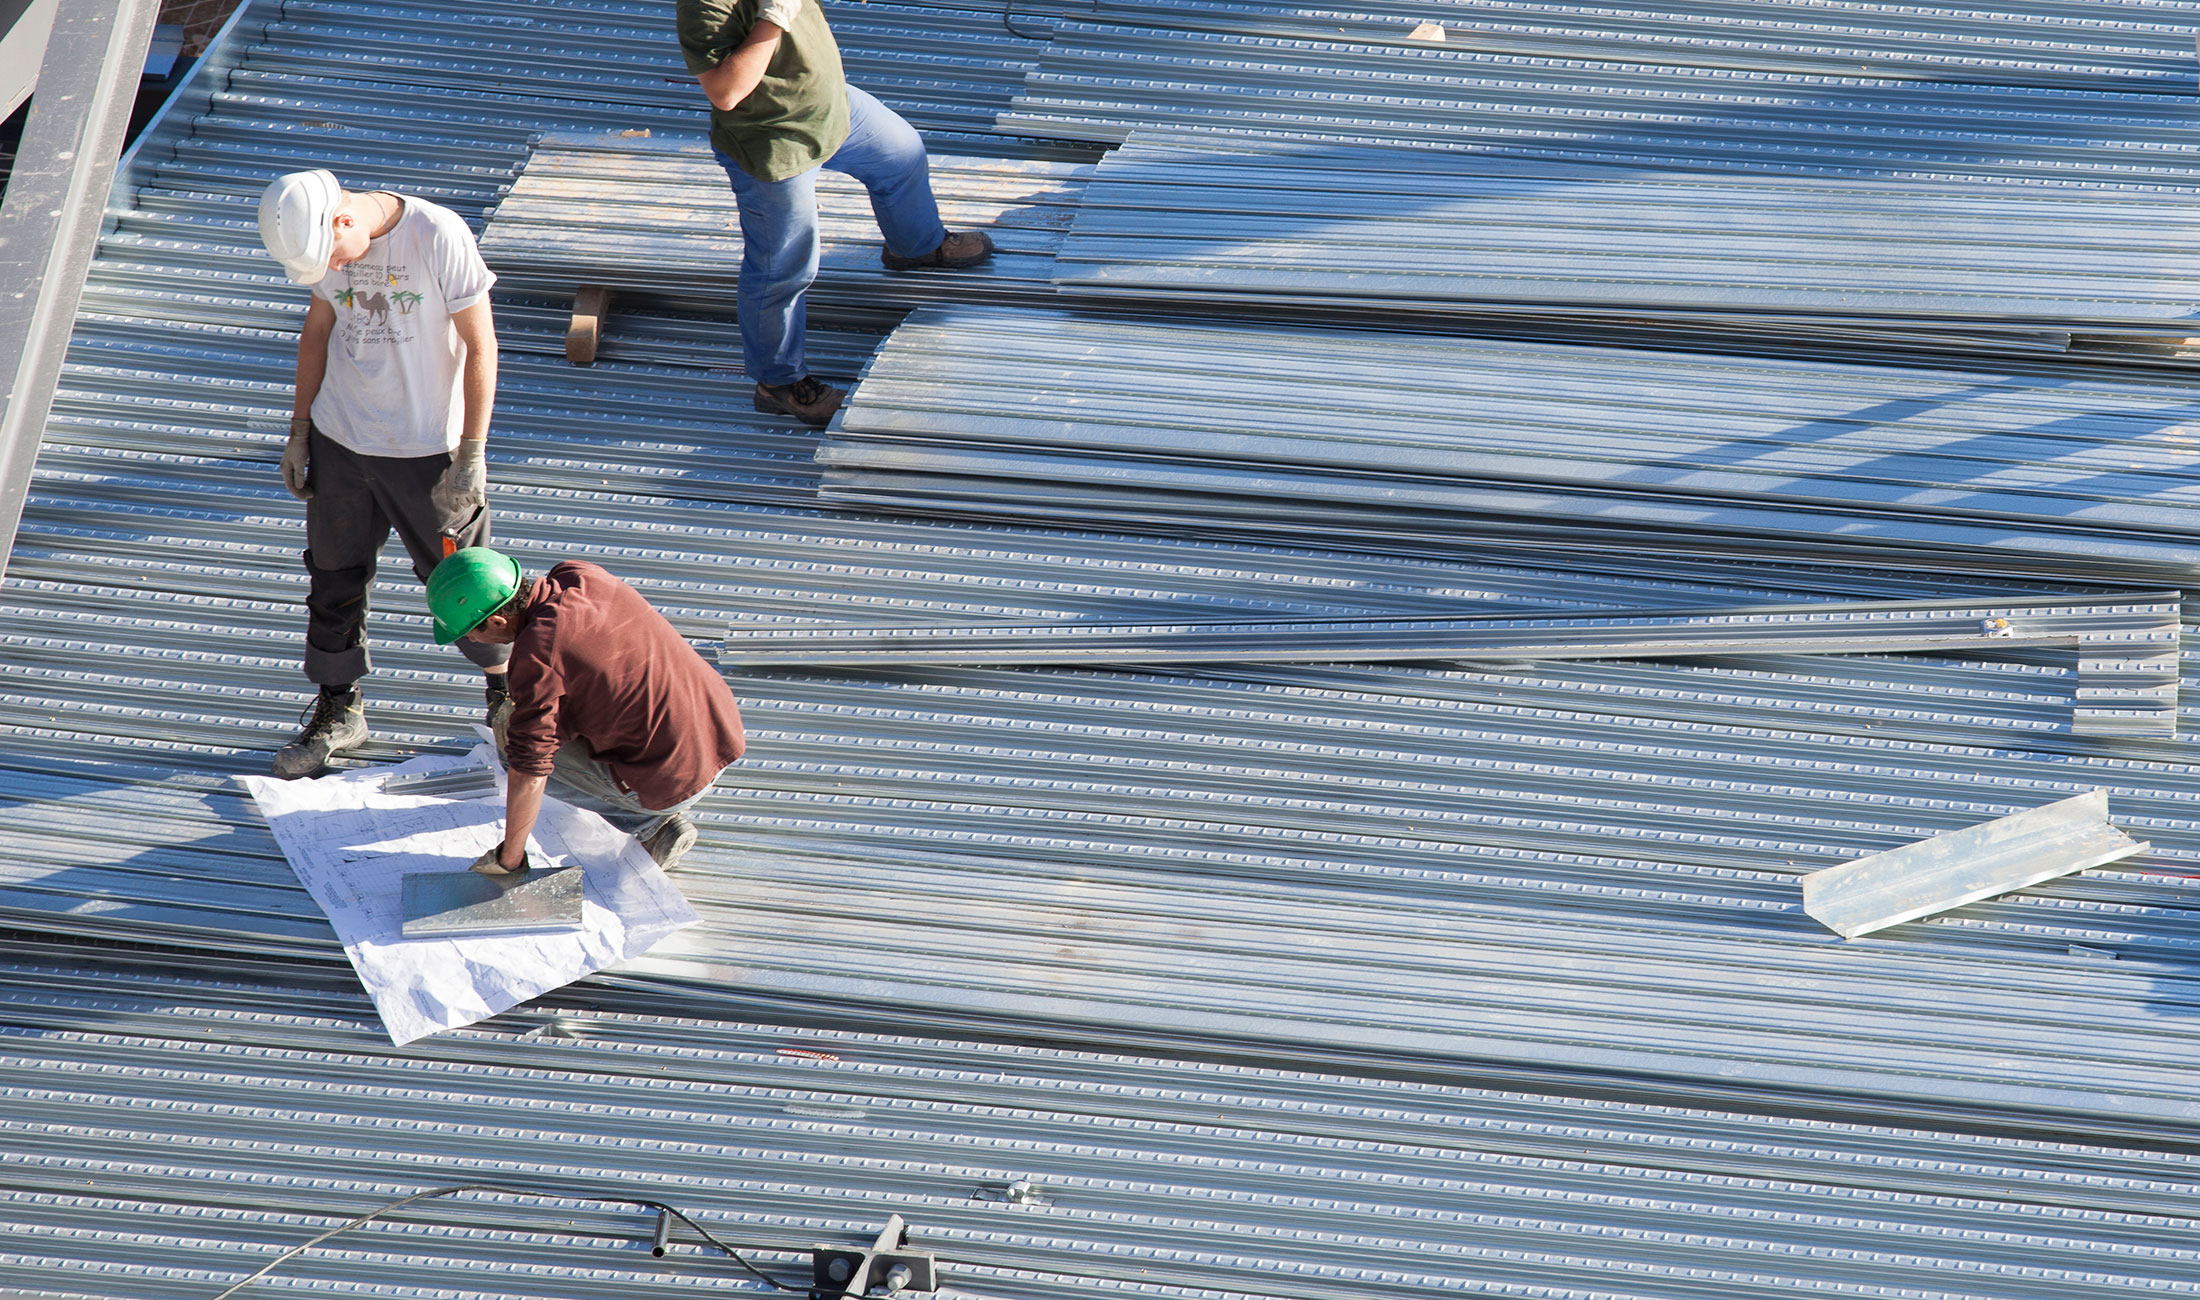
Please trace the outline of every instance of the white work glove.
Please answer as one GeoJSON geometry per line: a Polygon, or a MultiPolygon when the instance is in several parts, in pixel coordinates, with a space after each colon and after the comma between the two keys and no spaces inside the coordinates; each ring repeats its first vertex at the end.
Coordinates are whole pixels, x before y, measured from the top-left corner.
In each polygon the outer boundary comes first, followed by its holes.
{"type": "Polygon", "coordinates": [[[445,537],[454,537],[468,528],[486,505],[485,438],[460,440],[449,465],[430,493],[431,503],[440,516],[439,530],[445,537]]]}
{"type": "Polygon", "coordinates": [[[291,423],[291,431],[280,462],[283,481],[292,495],[301,500],[308,500],[314,495],[309,483],[309,421],[302,417],[294,417],[291,423]]]}

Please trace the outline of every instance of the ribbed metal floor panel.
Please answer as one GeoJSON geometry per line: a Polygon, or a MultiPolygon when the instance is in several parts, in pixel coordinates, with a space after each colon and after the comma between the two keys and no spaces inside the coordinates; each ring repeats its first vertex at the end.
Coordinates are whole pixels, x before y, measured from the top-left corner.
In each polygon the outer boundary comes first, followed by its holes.
{"type": "Polygon", "coordinates": [[[1409,150],[1359,150],[1317,146],[1249,152],[1134,139],[1099,163],[1075,207],[1075,224],[1056,255],[1055,279],[1074,295],[1288,307],[1306,315],[1327,308],[1398,311],[1438,317],[1509,310],[1584,311],[1665,318],[1733,314],[1737,329],[1809,321],[1904,328],[2118,331],[2180,336],[2200,325],[2182,249],[2200,232],[2200,195],[1975,184],[1924,186],[1879,182],[1497,166],[1409,150]]]}
{"type": "Polygon", "coordinates": [[[2188,96],[2196,88],[2189,33],[2200,12],[2189,0],[2053,0],[1937,6],[1856,0],[1691,0],[1655,5],[1569,0],[1394,0],[1380,6],[1348,9],[1217,0],[1125,0],[1110,7],[1109,18],[1131,26],[1235,33],[1416,48],[1434,44],[1480,53],[1763,72],[1813,72],[1998,85],[2133,90],[2188,96]],[[1421,29],[1424,23],[1443,28],[1441,37],[1421,29]]]}
{"type": "Polygon", "coordinates": [[[2082,1300],[2200,1288],[2187,1201],[2194,1156],[2098,1148],[2052,1135],[1972,1136],[1226,1065],[566,1008],[521,1012],[411,1051],[381,1041],[354,998],[15,965],[0,970],[0,1128],[12,1156],[0,1174],[0,1282],[11,1294],[199,1300],[298,1242],[374,1205],[428,1186],[482,1180],[541,1190],[547,1199],[477,1195],[425,1203],[318,1248],[264,1284],[269,1293],[342,1296],[416,1285],[449,1296],[671,1297],[753,1286],[677,1228],[666,1260],[648,1255],[649,1215],[554,1195],[643,1195],[679,1206],[782,1278],[802,1277],[810,1243],[869,1236],[890,1212],[907,1216],[915,1246],[940,1253],[947,1297],[1224,1296],[1335,1300],[1417,1295],[1668,1298],[1839,1295],[1896,1287],[1923,1300],[2082,1300]]]}
{"type": "MultiPolygon", "coordinates": [[[[1916,1112],[1959,1106],[2057,1112],[2072,1131],[2175,1131],[2200,1039],[2186,1033],[2187,883],[2200,843],[2184,747],[2070,737],[2067,669],[1886,662],[1783,670],[1638,666],[1445,673],[1279,670],[1232,679],[1089,673],[743,677],[753,753],[705,807],[707,835],[681,877],[707,925],[636,969],[674,987],[988,1023],[1276,1043],[1335,1062],[1368,1053],[1530,1071],[1558,1066],[1783,1095],[1848,1094],[1916,1112]],[[2099,785],[2121,824],[2159,846],[2140,862],[1853,945],[1834,942],[1795,908],[1799,873],[2099,785]],[[834,935],[861,934],[862,960],[851,966],[834,935]]],[[[287,605],[91,591],[76,604],[33,589],[10,614],[0,757],[32,800],[6,812],[8,921],[45,930],[334,956],[324,931],[222,772],[248,768],[284,729],[287,605]]],[[[449,739],[470,707],[462,676],[403,618],[369,691],[386,742],[449,739]]],[[[695,559],[700,581],[647,588],[683,618],[743,602],[695,559]]],[[[645,581],[669,558],[595,551],[645,581]]],[[[877,571],[874,600],[908,601],[908,581],[877,571]]]]}
{"type": "Polygon", "coordinates": [[[2200,410],[2200,392],[2186,382],[2053,379],[2006,372],[1867,367],[1264,326],[1170,324],[1049,312],[957,308],[916,312],[879,351],[820,453],[828,501],[1060,519],[1141,518],[1182,526],[1340,538],[1550,537],[1555,519],[1612,544],[1657,549],[1694,534],[1730,554],[1791,553],[1850,558],[1874,548],[1938,568],[1966,564],[2182,583],[2200,561],[2188,424],[2200,410]]]}
{"type": "MultiPolygon", "coordinates": [[[[2199,1046],[2189,877],[2200,868],[2200,787],[2190,743],[2073,735],[2074,668],[2060,651],[1965,663],[1923,658],[1172,673],[954,671],[740,676],[753,751],[703,809],[705,835],[679,880],[707,922],[645,963],[570,992],[599,1009],[521,1016],[396,1052],[341,983],[341,953],[233,783],[295,726],[300,516],[274,474],[302,300],[253,249],[249,204],[268,174],[308,161],[487,212],[541,130],[694,126],[660,4],[399,5],[290,4],[105,241],[0,604],[0,921],[60,962],[0,972],[1,1290],[192,1300],[340,1215],[453,1176],[649,1188],[766,1243],[855,1236],[898,1209],[952,1261],[955,1296],[1365,1297],[1440,1294],[1689,1300],[1901,1291],[1932,1299],[2058,1300],[2200,1290],[2186,1208],[2199,1046]],[[1810,869],[2095,787],[2152,855],[1849,944],[1801,915],[1796,877],[1810,869]],[[87,976],[100,942],[166,943],[170,961],[279,986],[87,976]],[[1007,1207],[988,1188],[1030,1177],[1047,1203],[1007,1207]],[[898,1037],[750,1024],[894,1024],[898,1037]],[[1089,1043],[1087,1052],[984,1046],[977,1038],[1089,1043]]],[[[531,568],[579,554],[624,574],[699,641],[739,616],[915,625],[1692,609],[1799,600],[2085,594],[2113,584],[1661,556],[1617,546],[1539,566],[1493,545],[1420,562],[1313,550],[1307,526],[1272,547],[856,517],[817,510],[816,433],[748,411],[738,375],[709,369],[712,321],[655,313],[630,354],[579,372],[558,363],[555,302],[499,301],[505,347],[493,463],[500,538],[531,568]]],[[[307,1295],[410,1287],[467,1296],[687,1296],[724,1273],[687,1252],[664,1273],[631,1243],[640,1216],[541,1203],[438,1208],[319,1255],[307,1295]]],[[[470,670],[429,643],[418,592],[396,560],[378,592],[371,762],[454,741],[481,706],[470,670]]],[[[2182,395],[2046,382],[1978,400],[2006,420],[1975,436],[2124,449],[2091,421],[2166,430],[2182,395]]],[[[982,76],[902,62],[911,87],[952,106],[1009,60],[995,49],[982,76]]],[[[859,330],[823,350],[846,368],[865,350],[859,330]]],[[[1082,506],[1069,479],[1033,515],[1082,506]]],[[[999,13],[939,12],[942,33],[999,13]]],[[[1277,354],[1302,379],[1337,365],[1277,354]]]]}
{"type": "MultiPolygon", "coordinates": [[[[1270,36],[1270,6],[1152,3],[1116,7],[1104,20],[1075,14],[1061,23],[1011,107],[996,119],[1001,130],[1118,143],[1136,129],[1162,127],[1253,138],[1318,139],[1590,161],[1882,177],[1993,177],[2190,186],[2192,127],[2200,102],[2189,79],[2177,94],[2106,88],[2115,78],[2088,79],[2078,88],[1998,81],[1987,69],[1948,67],[1933,75],[1878,75],[1854,67],[1771,70],[1677,62],[1627,62],[1592,48],[1551,56],[1481,51],[1473,43],[1372,41],[1348,21],[1331,32],[1270,36]]],[[[1915,10],[1870,6],[1898,31],[1915,10]]],[[[1401,15],[1390,30],[1402,35],[1414,21],[1401,15]]]]}

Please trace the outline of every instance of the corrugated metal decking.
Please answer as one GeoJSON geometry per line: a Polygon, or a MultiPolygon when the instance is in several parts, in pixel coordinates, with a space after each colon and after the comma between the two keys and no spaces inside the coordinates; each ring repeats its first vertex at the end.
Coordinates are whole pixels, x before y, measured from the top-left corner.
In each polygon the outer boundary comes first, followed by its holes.
{"type": "Polygon", "coordinates": [[[2200,1256],[2186,1230],[2193,1155],[2101,1148],[2042,1134],[2021,1140],[1264,1068],[625,1013],[570,1005],[512,1015],[408,1051],[380,1041],[358,1000],[261,985],[106,977],[19,964],[0,969],[0,1134],[11,1152],[0,1217],[0,1287],[28,1296],[202,1300],[290,1246],[376,1204],[427,1186],[464,1181],[515,1183],[554,1194],[545,1200],[481,1195],[419,1204],[392,1222],[333,1239],[263,1284],[266,1294],[351,1295],[415,1287],[453,1296],[675,1297],[755,1287],[677,1228],[666,1260],[649,1257],[647,1213],[555,1197],[555,1193],[650,1196],[680,1207],[790,1282],[805,1277],[809,1244],[870,1236],[892,1211],[945,1263],[945,1297],[1237,1296],[1252,1300],[1387,1300],[1400,1294],[1664,1300],[1848,1295],[1895,1286],[1922,1300],[2107,1300],[2200,1287],[2200,1256]]]}
{"type": "MultiPolygon", "coordinates": [[[[998,671],[753,675],[739,681],[756,749],[703,810],[707,833],[681,877],[708,921],[658,960],[570,993],[606,1005],[452,1036],[411,1054],[380,1044],[323,923],[226,777],[262,763],[300,706],[297,508],[274,478],[300,295],[252,249],[250,202],[271,171],[328,161],[348,183],[421,189],[478,218],[544,130],[700,126],[692,90],[671,76],[664,3],[294,4],[158,166],[106,247],[0,610],[0,920],[53,968],[3,971],[0,1288],[192,1300],[343,1213],[460,1173],[539,1182],[650,1182],[773,1243],[857,1235],[903,1209],[986,1297],[1221,1295],[1343,1300],[1444,1292],[1668,1300],[1901,1290],[1938,1300],[2086,1300],[2198,1289],[2186,1213],[2200,1049],[2188,879],[2200,854],[2193,743],[2073,735],[2074,672],[2058,651],[1961,664],[1905,659],[1167,674],[998,671]],[[2098,787],[2149,857],[1843,945],[1795,909],[1803,871],[2098,787]],[[139,986],[83,968],[134,954],[80,940],[173,945],[139,986]],[[1012,1208],[988,1197],[1019,1176],[1050,1202],[1012,1208]]],[[[2100,595],[2094,575],[2059,590],[1983,576],[1676,558],[1615,546],[1540,568],[1443,539],[1447,563],[1276,549],[821,514],[809,431],[748,412],[738,378],[686,363],[711,323],[655,316],[647,361],[558,366],[554,303],[502,301],[507,346],[493,463],[501,537],[532,569],[569,554],[602,560],[703,639],[737,615],[924,623],[1680,609],[1798,600],[2100,595]]],[[[404,1287],[465,1295],[687,1296],[701,1284],[594,1238],[634,1219],[577,1205],[442,1206],[322,1256],[308,1295],[404,1287]]],[[[428,642],[415,585],[381,584],[370,760],[454,739],[481,708],[471,672],[428,642]]],[[[2116,392],[2109,426],[2146,425],[2182,400],[2064,376],[2075,407],[2050,418],[2052,384],[2017,385],[1998,437],[2073,420],[2071,445],[2122,450],[2085,403],[2116,392]]],[[[943,106],[999,83],[1007,37],[977,67],[904,65],[908,94],[943,106]]],[[[999,11],[938,13],[947,41],[999,11]]],[[[1033,515],[1081,504],[1062,486],[1033,515]]]]}
{"type": "Polygon", "coordinates": [[[1874,181],[1494,166],[1417,151],[1302,147],[1246,153],[1135,139],[1100,162],[1075,207],[1075,223],[1056,256],[1055,279],[1074,295],[1289,307],[1306,315],[1327,308],[1409,312],[1432,317],[1496,311],[1599,309],[1634,318],[1730,314],[1738,328],[1813,321],[1877,326],[2147,333],[2180,337],[2200,327],[2186,247],[2200,241],[2200,195],[1980,184],[1924,186],[1874,181]]]}
{"type": "Polygon", "coordinates": [[[2177,592],[2094,603],[2042,598],[1984,605],[1910,601],[1877,605],[1791,606],[1684,614],[1554,618],[1482,617],[1144,624],[1076,623],[811,626],[736,619],[722,646],[740,668],[931,665],[1365,663],[1447,659],[1613,659],[1756,653],[1825,654],[1990,650],[2015,646],[2088,646],[2097,657],[2118,649],[2137,656],[2176,648],[2180,634],[2177,592]]]}
{"type": "MultiPolygon", "coordinates": [[[[2196,90],[2191,34],[2200,11],[2190,0],[2026,0],[1941,7],[1873,0],[1677,0],[1654,7],[1578,0],[1392,0],[1378,8],[1335,9],[1244,0],[1119,0],[1109,6],[1109,19],[1127,26],[1243,34],[1424,48],[1431,43],[1485,53],[1752,71],[1853,73],[1996,85],[2131,90],[2187,96],[2196,90]],[[1442,27],[1442,36],[1421,30],[1423,23],[1442,27]]],[[[1073,4],[1063,4],[1064,16],[1087,17],[1073,4]]]]}
{"type": "Polygon", "coordinates": [[[1156,323],[1038,311],[932,308],[913,314],[879,351],[820,452],[827,500],[1081,522],[1146,518],[1179,526],[1350,539],[1399,538],[1434,547],[1456,537],[1518,536],[1539,544],[1674,546],[1692,534],[1729,555],[1781,552],[1843,560],[1879,550],[1939,569],[1961,564],[2181,584],[2200,562],[2200,491],[2190,481],[2200,394],[2188,382],[2031,377],[2018,372],[1858,366],[1253,325],[1156,323]]]}
{"type": "Polygon", "coordinates": [[[1137,129],[1161,127],[1267,139],[1318,139],[1600,162],[1879,177],[1988,177],[2189,186],[2200,148],[2191,138],[2200,103],[2190,83],[2179,94],[2005,84],[1966,72],[1949,79],[1750,69],[1494,53],[1433,43],[1368,43],[1345,31],[1315,39],[1262,35],[1267,6],[1232,9],[1158,4],[1063,20],[1012,105],[996,119],[1002,131],[1120,143],[1137,129]]]}

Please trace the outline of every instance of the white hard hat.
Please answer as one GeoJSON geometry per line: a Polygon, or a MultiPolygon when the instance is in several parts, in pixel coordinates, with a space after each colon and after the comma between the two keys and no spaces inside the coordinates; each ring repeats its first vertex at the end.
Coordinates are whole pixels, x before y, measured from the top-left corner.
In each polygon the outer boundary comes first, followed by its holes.
{"type": "Polygon", "coordinates": [[[293,283],[311,285],[324,278],[333,249],[333,221],[343,193],[334,175],[325,169],[287,173],[268,184],[259,204],[259,231],[266,249],[279,261],[293,283]]]}

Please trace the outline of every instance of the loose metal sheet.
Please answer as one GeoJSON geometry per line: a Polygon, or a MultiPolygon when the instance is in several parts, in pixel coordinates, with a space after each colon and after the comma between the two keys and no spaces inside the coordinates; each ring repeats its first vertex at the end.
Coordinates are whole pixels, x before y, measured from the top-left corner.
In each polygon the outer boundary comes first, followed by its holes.
{"type": "Polygon", "coordinates": [[[2146,851],[2149,847],[2107,823],[2106,792],[2096,790],[2065,800],[1812,873],[1804,879],[1804,909],[1809,915],[1846,937],[1852,938],[2146,851]]]}

